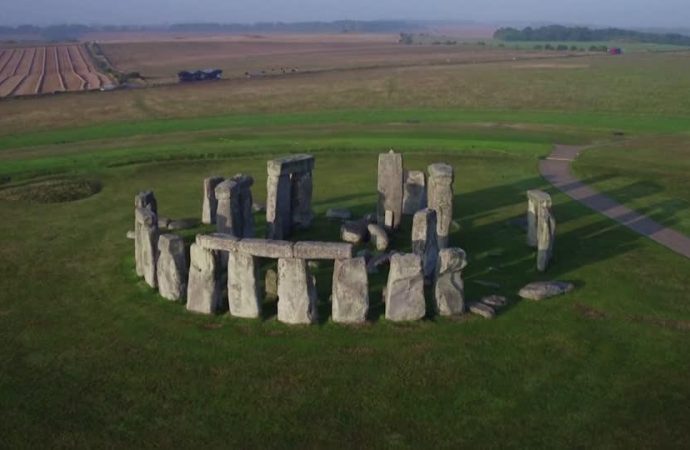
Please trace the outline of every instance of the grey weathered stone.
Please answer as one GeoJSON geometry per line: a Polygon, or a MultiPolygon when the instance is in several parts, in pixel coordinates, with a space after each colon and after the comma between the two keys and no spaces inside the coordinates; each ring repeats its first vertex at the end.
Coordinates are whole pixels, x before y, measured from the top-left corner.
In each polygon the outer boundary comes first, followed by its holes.
{"type": "Polygon", "coordinates": [[[158,215],[157,202],[153,191],[142,191],[135,195],[134,205],[135,209],[138,208],[144,208],[148,209],[154,213],[158,215]]]}
{"type": "Polygon", "coordinates": [[[530,283],[521,289],[518,294],[522,298],[537,301],[564,294],[572,291],[575,287],[572,283],[559,281],[546,281],[542,282],[536,282],[530,283]]]}
{"type": "Polygon", "coordinates": [[[318,321],[316,305],[317,301],[313,277],[308,273],[306,261],[302,259],[282,258],[278,262],[278,320],[283,323],[294,324],[308,324],[318,321]]]}
{"type": "Polygon", "coordinates": [[[216,251],[204,249],[199,244],[192,244],[190,248],[190,267],[189,271],[186,309],[190,311],[206,314],[213,314],[221,312],[225,310],[225,302],[222,295],[223,288],[222,284],[220,254],[216,251]]]}
{"type": "Polygon", "coordinates": [[[441,250],[438,254],[438,260],[437,264],[434,289],[436,310],[439,315],[448,316],[462,314],[465,310],[465,306],[464,283],[462,277],[462,271],[467,265],[466,254],[461,248],[447,248],[441,250]]]}
{"type": "Polygon", "coordinates": [[[224,180],[223,177],[213,176],[214,177],[205,178],[203,182],[203,193],[202,216],[202,223],[207,224],[215,224],[216,222],[217,200],[215,194],[215,188],[224,180]]]}
{"type": "Polygon", "coordinates": [[[196,235],[196,244],[208,250],[225,251],[237,251],[240,239],[233,235],[220,233],[212,233],[214,234],[202,235],[196,235]]]}
{"type": "Polygon", "coordinates": [[[161,229],[168,229],[169,226],[171,222],[171,219],[162,216],[158,216],[158,228],[161,229]]]}
{"type": "Polygon", "coordinates": [[[257,239],[243,239],[238,242],[238,250],[257,257],[279,259],[278,258],[293,258],[293,243],[288,241],[257,239]]]}
{"type": "Polygon", "coordinates": [[[159,234],[158,225],[158,221],[155,213],[147,208],[135,208],[135,220],[136,224],[135,231],[135,261],[136,271],[139,276],[143,276],[147,284],[152,287],[157,287],[156,268],[156,264],[158,253],[158,240],[159,234]]]}
{"type": "Polygon", "coordinates": [[[403,215],[413,215],[418,211],[426,207],[426,178],[423,171],[412,171],[404,171],[404,182],[403,187],[404,191],[403,198],[403,215]]]}
{"type": "Polygon", "coordinates": [[[495,295],[491,295],[482,298],[479,302],[491,307],[495,310],[502,308],[507,305],[507,299],[503,296],[495,295]]]}
{"type": "Polygon", "coordinates": [[[265,276],[265,294],[267,298],[277,298],[278,294],[278,276],[276,270],[268,269],[265,276]]]}
{"type": "Polygon", "coordinates": [[[370,261],[373,256],[373,254],[370,250],[365,248],[358,251],[355,256],[358,257],[363,257],[367,263],[370,261]]]}
{"type": "Polygon", "coordinates": [[[291,223],[292,219],[291,210],[291,182],[289,174],[279,175],[270,174],[270,168],[267,180],[267,204],[266,208],[267,236],[268,239],[283,239],[288,237],[291,232],[291,223]]]}
{"type": "Polygon", "coordinates": [[[428,166],[428,172],[429,177],[427,194],[428,198],[428,208],[437,211],[437,224],[438,242],[439,248],[446,248],[448,245],[450,230],[453,214],[453,193],[454,171],[452,166],[444,163],[438,163],[428,166]]]}
{"type": "Polygon", "coordinates": [[[266,206],[262,204],[258,203],[253,203],[252,206],[252,211],[255,213],[265,212],[266,210],[266,206]]]}
{"type": "Polygon", "coordinates": [[[350,210],[339,208],[331,208],[326,212],[326,217],[330,219],[348,220],[353,216],[350,210]]]}
{"type": "Polygon", "coordinates": [[[544,205],[540,205],[539,208],[537,237],[538,241],[537,248],[537,269],[541,272],[546,271],[553,255],[553,249],[555,241],[556,223],[555,219],[552,214],[550,207],[544,205]]]}
{"type": "Polygon", "coordinates": [[[136,234],[134,230],[129,230],[128,232],[127,230],[126,237],[127,239],[134,240],[136,236],[136,234]]]}
{"type": "Polygon", "coordinates": [[[352,244],[346,243],[324,242],[318,242],[302,241],[294,244],[292,248],[293,253],[292,257],[297,258],[311,260],[325,260],[346,259],[352,257],[353,249],[352,244]]]}
{"type": "Polygon", "coordinates": [[[159,292],[161,296],[169,300],[177,301],[185,298],[187,293],[187,284],[188,270],[187,259],[184,241],[182,237],[172,234],[165,234],[160,236],[158,242],[157,279],[159,292]]]}
{"type": "Polygon", "coordinates": [[[217,185],[215,191],[217,203],[216,218],[217,232],[221,233],[231,234],[240,237],[242,236],[235,231],[235,227],[239,229],[241,225],[236,222],[241,215],[240,192],[241,188],[239,184],[233,180],[229,179],[217,185]]]}
{"type": "Polygon", "coordinates": [[[237,174],[231,178],[239,185],[239,203],[237,212],[237,216],[233,218],[233,228],[235,233],[238,237],[249,238],[255,237],[255,224],[252,207],[253,207],[253,198],[251,188],[254,184],[254,180],[251,176],[243,174],[237,174]]]}
{"type": "Polygon", "coordinates": [[[394,230],[395,223],[394,222],[394,212],[391,210],[386,210],[384,214],[384,225],[386,229],[390,230],[394,230]]]}
{"type": "Polygon", "coordinates": [[[314,218],[314,214],[312,210],[312,205],[313,181],[311,172],[294,173],[291,178],[292,188],[291,194],[292,200],[291,204],[292,222],[295,227],[299,229],[305,229],[310,226],[314,218]]]}
{"type": "Polygon", "coordinates": [[[267,171],[269,175],[290,175],[296,173],[312,172],[315,166],[315,159],[313,155],[303,154],[294,154],[268,161],[267,166],[267,171]]]}
{"type": "Polygon", "coordinates": [[[176,219],[169,221],[168,226],[167,224],[167,229],[171,231],[183,230],[195,228],[199,225],[199,220],[194,218],[189,218],[185,219],[176,219]]]}
{"type": "Polygon", "coordinates": [[[261,302],[258,284],[258,263],[257,258],[245,253],[235,251],[228,253],[228,289],[229,311],[232,316],[243,318],[259,318],[261,314],[261,302]]]}
{"type": "Polygon", "coordinates": [[[403,160],[402,155],[391,150],[389,153],[380,154],[378,161],[378,196],[377,215],[379,224],[384,224],[392,229],[398,229],[402,218],[403,188],[403,160]],[[386,215],[387,211],[390,219],[386,222],[386,215]]]}
{"type": "Polygon", "coordinates": [[[528,202],[527,215],[527,242],[530,247],[536,248],[538,244],[538,232],[539,212],[541,207],[550,208],[552,204],[552,200],[549,194],[540,190],[528,190],[527,193],[528,202]]]}
{"type": "Polygon", "coordinates": [[[386,305],[385,315],[387,320],[396,321],[409,321],[418,320],[424,317],[426,308],[424,294],[424,280],[421,259],[417,254],[395,254],[391,257],[390,264],[391,264],[387,283],[385,299],[386,305]]]}
{"type": "Polygon", "coordinates": [[[388,235],[384,228],[376,224],[370,223],[367,228],[370,237],[370,241],[375,247],[379,251],[386,251],[390,243],[388,235]]]}
{"type": "Polygon", "coordinates": [[[487,319],[493,319],[495,316],[495,310],[490,306],[480,302],[476,302],[469,305],[469,311],[474,314],[483,317],[487,319]]]}
{"type": "Polygon", "coordinates": [[[437,239],[437,214],[435,210],[425,208],[415,213],[413,218],[412,235],[412,249],[413,253],[419,255],[422,259],[424,274],[426,278],[432,277],[435,272],[439,249],[437,239]]]}
{"type": "Polygon", "coordinates": [[[364,258],[340,259],[335,261],[334,267],[332,287],[332,316],[334,322],[343,323],[361,323],[365,322],[369,306],[368,285],[368,277],[364,258]]]}
{"type": "Polygon", "coordinates": [[[392,254],[390,253],[383,253],[378,255],[374,255],[367,263],[367,273],[372,274],[378,273],[378,268],[390,263],[390,261],[392,254]]]}
{"type": "Polygon", "coordinates": [[[341,226],[341,239],[346,242],[354,244],[358,244],[363,242],[367,240],[368,236],[367,224],[362,221],[346,221],[341,226]]]}

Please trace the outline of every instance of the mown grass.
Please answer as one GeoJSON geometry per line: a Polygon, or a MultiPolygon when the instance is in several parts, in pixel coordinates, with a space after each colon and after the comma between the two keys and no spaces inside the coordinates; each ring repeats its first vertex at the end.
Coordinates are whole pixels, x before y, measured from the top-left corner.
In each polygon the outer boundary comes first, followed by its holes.
{"type": "MultiPolygon", "coordinates": [[[[685,61],[650,56],[646,59],[592,60],[593,70],[501,73],[499,66],[429,71],[424,89],[410,90],[409,71],[376,75],[392,81],[383,95],[377,80],[363,80],[351,74],[334,84],[308,86],[307,91],[287,92],[294,84],[248,96],[225,89],[133,92],[62,97],[0,103],[0,144],[0,178],[4,188],[65,176],[101,181],[101,192],[79,201],[46,204],[0,199],[0,431],[3,447],[188,447],[273,448],[296,447],[685,448],[690,438],[689,401],[690,266],[687,260],[553,191],[537,174],[538,159],[548,154],[552,143],[614,142],[585,154],[575,167],[581,177],[605,193],[642,208],[687,198],[686,135],[689,112],[681,88],[688,79],[660,68],[684,67],[685,61]],[[432,162],[447,161],[456,168],[455,220],[460,224],[451,241],[469,253],[465,277],[468,300],[495,292],[507,296],[511,303],[493,322],[469,316],[453,320],[432,316],[413,324],[390,324],[382,318],[381,292],[387,273],[371,276],[371,324],[351,329],[329,321],[330,264],[322,264],[316,273],[322,320],[312,327],[289,327],[274,320],[275,302],[266,302],[266,319],[251,321],[188,314],[182,305],[165,301],[134,275],[132,243],[124,235],[132,226],[132,197],[139,189],[155,189],[161,214],[170,218],[199,217],[201,206],[201,181],[204,176],[245,172],[255,176],[254,198],[265,199],[265,160],[288,151],[311,151],[317,155],[314,198],[316,225],[295,238],[337,240],[339,226],[323,218],[328,207],[348,207],[360,215],[374,210],[376,199],[376,154],[393,146],[404,151],[407,168],[422,169],[432,162]],[[526,189],[545,188],[553,194],[558,230],[554,263],[546,275],[535,272],[535,253],[524,244],[524,232],[510,223],[524,214],[526,189]],[[524,283],[540,279],[567,279],[578,286],[572,294],[538,303],[520,301],[515,293],[524,283]],[[270,113],[242,115],[238,109],[271,104],[270,113]],[[489,289],[477,281],[497,282],[501,287],[489,289]],[[88,115],[97,110],[107,113],[107,119],[88,115]],[[655,184],[653,193],[635,186],[655,184]],[[144,105],[130,110],[133,97],[144,105]],[[368,97],[366,102],[354,109],[356,99],[368,97]],[[222,103],[233,97],[246,103],[222,103]],[[102,98],[114,99],[104,110],[102,98]],[[204,117],[179,120],[202,112],[204,117]]],[[[681,225],[688,222],[685,208],[667,207],[656,219],[681,225]]],[[[409,250],[409,219],[393,242],[397,249],[409,250]]],[[[209,226],[182,233],[189,240],[209,226]]]]}

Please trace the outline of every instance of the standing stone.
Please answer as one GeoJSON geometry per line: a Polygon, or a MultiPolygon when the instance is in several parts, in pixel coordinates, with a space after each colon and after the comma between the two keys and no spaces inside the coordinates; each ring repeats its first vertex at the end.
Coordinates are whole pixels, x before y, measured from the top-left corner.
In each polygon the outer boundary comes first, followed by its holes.
{"type": "Polygon", "coordinates": [[[254,180],[251,176],[243,174],[237,174],[230,179],[236,183],[236,191],[232,193],[236,198],[231,204],[232,226],[235,236],[242,238],[254,238],[254,220],[252,208],[253,202],[253,198],[251,192],[251,187],[253,186],[254,180]]]}
{"type": "Polygon", "coordinates": [[[216,222],[217,201],[215,193],[215,189],[224,179],[221,177],[213,177],[205,178],[203,182],[203,193],[202,218],[202,224],[215,224],[216,222]]]}
{"type": "Polygon", "coordinates": [[[538,240],[538,230],[539,214],[540,208],[550,208],[552,204],[551,196],[547,193],[539,190],[529,190],[527,193],[528,200],[527,219],[527,243],[530,247],[537,248],[538,240]]]}
{"type": "Polygon", "coordinates": [[[242,236],[235,233],[236,231],[241,233],[241,223],[236,222],[241,213],[240,194],[240,185],[235,181],[231,179],[224,181],[216,186],[215,193],[217,201],[216,224],[218,233],[229,234],[240,237],[242,236]]]}
{"type": "Polygon", "coordinates": [[[336,260],[334,266],[332,289],[332,313],[334,322],[343,323],[361,323],[365,322],[369,306],[368,285],[368,279],[365,258],[359,257],[357,258],[336,260]]]}
{"type": "Polygon", "coordinates": [[[282,175],[273,173],[269,170],[267,182],[267,205],[266,209],[267,231],[267,239],[281,240],[288,237],[291,231],[291,183],[290,176],[286,174],[282,175]]]}
{"type": "Polygon", "coordinates": [[[271,298],[277,298],[278,294],[278,277],[277,273],[274,269],[270,269],[266,271],[265,280],[265,293],[266,297],[271,298]]]}
{"type": "Polygon", "coordinates": [[[160,235],[158,242],[157,280],[160,295],[165,298],[172,301],[177,301],[186,298],[188,269],[184,241],[182,237],[172,234],[160,235]]]}
{"type": "Polygon", "coordinates": [[[542,203],[539,207],[538,215],[537,244],[537,267],[538,271],[543,272],[547,269],[553,255],[553,249],[555,240],[556,222],[549,207],[542,203]]]}
{"type": "Polygon", "coordinates": [[[437,163],[428,166],[428,208],[435,210],[437,213],[437,222],[438,242],[439,248],[446,248],[448,245],[450,230],[453,214],[453,193],[454,171],[453,167],[444,163],[437,163]]]}
{"type": "Polygon", "coordinates": [[[423,171],[404,171],[404,178],[403,211],[403,215],[413,215],[418,211],[426,207],[426,178],[423,171]]]}
{"type": "Polygon", "coordinates": [[[228,289],[229,311],[232,316],[243,318],[256,318],[260,317],[261,311],[261,303],[258,285],[258,258],[245,253],[234,251],[229,252],[228,269],[228,289]]]}
{"type": "Polygon", "coordinates": [[[291,180],[291,201],[292,223],[297,229],[305,229],[311,226],[314,216],[311,205],[313,190],[313,181],[311,172],[303,172],[293,174],[291,180]]]}
{"type": "Polygon", "coordinates": [[[153,288],[157,287],[156,265],[158,250],[158,238],[159,234],[158,225],[158,221],[155,213],[147,208],[136,208],[135,213],[135,219],[136,223],[135,232],[135,263],[137,275],[143,276],[147,284],[153,288]]]}
{"type": "Polygon", "coordinates": [[[317,311],[316,307],[317,299],[313,276],[308,273],[306,259],[280,258],[278,262],[278,321],[289,324],[310,324],[317,321],[317,311]]]}
{"type": "Polygon", "coordinates": [[[425,278],[429,279],[434,276],[439,251],[437,239],[437,211],[426,208],[421,210],[414,214],[412,232],[412,252],[422,258],[423,270],[425,278]]]}
{"type": "Polygon", "coordinates": [[[462,277],[462,270],[467,266],[466,255],[462,249],[458,248],[447,248],[439,251],[436,273],[435,288],[435,304],[438,315],[447,316],[462,314],[465,310],[464,285],[462,277]]]}
{"type": "Polygon", "coordinates": [[[385,313],[386,319],[393,321],[412,321],[422,319],[425,314],[424,281],[421,258],[417,255],[411,254],[396,254],[391,257],[390,268],[385,295],[386,309],[385,313]]]}
{"type": "Polygon", "coordinates": [[[148,209],[154,213],[158,215],[157,205],[157,201],[153,192],[154,191],[143,191],[136,194],[134,204],[135,208],[144,208],[148,209]]]}
{"type": "Polygon", "coordinates": [[[389,153],[379,154],[378,167],[378,195],[377,218],[379,224],[383,224],[392,229],[397,229],[400,224],[402,216],[403,190],[403,160],[402,155],[391,150],[389,153]]]}
{"type": "Polygon", "coordinates": [[[190,249],[190,267],[189,271],[186,309],[190,311],[206,314],[213,314],[221,312],[225,310],[225,303],[222,294],[221,267],[219,252],[205,249],[194,242],[190,249]]]}

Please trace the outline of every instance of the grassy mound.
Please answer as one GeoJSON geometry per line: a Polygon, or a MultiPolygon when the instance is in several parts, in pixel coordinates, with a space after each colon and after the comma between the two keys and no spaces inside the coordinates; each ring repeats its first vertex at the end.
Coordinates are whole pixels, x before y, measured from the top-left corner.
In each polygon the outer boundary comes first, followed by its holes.
{"type": "Polygon", "coordinates": [[[17,201],[26,201],[42,203],[60,203],[73,201],[83,199],[96,194],[102,190],[102,184],[100,181],[91,179],[58,179],[54,180],[36,182],[17,186],[13,186],[0,190],[0,200],[17,201]]]}

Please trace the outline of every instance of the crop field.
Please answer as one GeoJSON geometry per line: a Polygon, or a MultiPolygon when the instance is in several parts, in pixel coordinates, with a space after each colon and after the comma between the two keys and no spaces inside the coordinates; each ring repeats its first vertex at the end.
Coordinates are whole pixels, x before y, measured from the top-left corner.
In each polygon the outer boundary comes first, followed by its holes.
{"type": "Polygon", "coordinates": [[[449,46],[421,45],[404,45],[397,43],[399,36],[389,35],[340,36],[306,35],[259,35],[255,36],[237,36],[204,40],[200,38],[179,40],[171,39],[134,42],[104,42],[100,46],[115,68],[122,72],[139,72],[151,84],[175,82],[177,71],[213,67],[224,69],[224,78],[243,78],[248,74],[254,77],[274,76],[304,72],[419,66],[442,64],[472,64],[519,59],[562,57],[564,55],[532,52],[523,50],[518,52],[495,48],[489,49],[472,44],[449,46]]]}
{"type": "MultiPolygon", "coordinates": [[[[333,37],[343,54],[323,64],[331,69],[292,76],[12,99],[0,102],[0,365],[0,432],[3,447],[64,448],[222,447],[227,448],[642,448],[685,449],[690,441],[690,261],[583,206],[551,187],[539,174],[538,165],[556,143],[594,146],[572,165],[583,181],[623,204],[690,235],[690,53],[636,52],[617,57],[602,55],[512,60],[507,50],[421,47],[387,56],[382,49],[397,44],[333,37]],[[173,218],[200,217],[203,177],[243,172],[254,176],[254,201],[265,202],[268,158],[293,153],[314,153],[314,226],[295,235],[294,239],[339,241],[339,224],[325,218],[328,208],[349,208],[357,218],[376,209],[377,155],[392,148],[404,154],[405,168],[423,170],[432,162],[445,161],[455,168],[453,245],[468,252],[468,265],[463,274],[468,301],[490,294],[507,296],[509,304],[493,321],[470,315],[447,319],[433,314],[431,289],[426,290],[429,313],[423,321],[403,324],[386,321],[382,293],[388,270],[370,276],[370,311],[368,324],[349,328],[331,321],[331,262],[314,266],[320,322],[312,326],[288,326],[276,320],[276,299],[264,299],[261,320],[190,314],[182,304],[164,300],[135,275],[132,241],[124,236],[133,226],[133,195],[140,190],[154,189],[162,216],[173,218]],[[535,271],[535,251],[526,246],[524,231],[514,223],[525,215],[527,189],[543,189],[552,194],[557,225],[555,259],[546,274],[535,271]],[[555,279],[573,282],[577,289],[564,296],[537,302],[521,300],[516,291],[530,281],[555,279]],[[445,63],[442,52],[480,52],[483,63],[445,63]],[[357,45],[369,46],[377,63],[369,68],[365,51],[355,70],[346,67],[357,45]],[[407,57],[414,63],[395,66],[407,57]]],[[[75,74],[89,65],[70,50],[52,52],[45,48],[45,72],[60,73],[67,57],[75,74]]],[[[288,61],[303,51],[317,65],[325,52],[312,42],[269,44],[288,61]]],[[[137,71],[160,44],[144,41],[125,43],[134,47],[130,68],[137,71]]],[[[394,237],[395,250],[411,251],[410,219],[394,237]]],[[[148,71],[164,80],[177,62],[156,61],[148,71]]],[[[214,227],[200,226],[180,232],[187,243],[214,227]]],[[[194,63],[193,42],[185,42],[182,62],[194,63]]],[[[265,214],[255,214],[259,237],[266,229],[265,214]]],[[[246,57],[271,62],[260,47],[246,57]]],[[[233,46],[223,40],[209,62],[233,46]]],[[[50,83],[76,84],[73,78],[59,76],[50,83]]],[[[261,278],[275,263],[263,261],[261,278]]],[[[3,55],[20,65],[25,56],[3,55]]]]}
{"type": "Polygon", "coordinates": [[[95,67],[83,45],[53,45],[38,47],[16,47],[0,48],[0,97],[32,95],[71,91],[96,90],[112,82],[107,76],[99,72],[95,67]]]}

